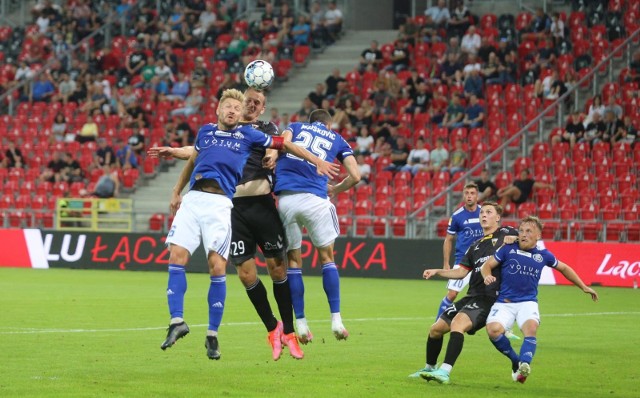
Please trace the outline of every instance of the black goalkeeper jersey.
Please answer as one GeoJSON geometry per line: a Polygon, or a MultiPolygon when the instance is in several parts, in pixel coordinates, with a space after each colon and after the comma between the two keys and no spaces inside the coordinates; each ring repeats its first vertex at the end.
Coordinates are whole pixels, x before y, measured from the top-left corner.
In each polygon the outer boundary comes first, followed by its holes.
{"type": "Polygon", "coordinates": [[[495,282],[489,285],[485,285],[480,269],[484,262],[493,256],[497,250],[503,245],[505,236],[518,236],[518,231],[512,227],[501,227],[496,232],[484,236],[472,244],[467,250],[460,264],[463,267],[470,270],[471,274],[467,296],[487,296],[497,298],[499,292],[500,282],[500,267],[497,267],[492,270],[492,275],[496,278],[495,282]]]}
{"type": "MultiPolygon", "coordinates": [[[[270,178],[272,175],[272,171],[264,168],[262,165],[262,160],[266,152],[266,148],[262,147],[254,147],[252,150],[243,170],[243,173],[238,185],[251,181],[263,178],[270,178]]],[[[240,125],[250,125],[254,128],[272,136],[279,135],[278,128],[271,122],[257,121],[255,122],[241,122],[240,125]]]]}

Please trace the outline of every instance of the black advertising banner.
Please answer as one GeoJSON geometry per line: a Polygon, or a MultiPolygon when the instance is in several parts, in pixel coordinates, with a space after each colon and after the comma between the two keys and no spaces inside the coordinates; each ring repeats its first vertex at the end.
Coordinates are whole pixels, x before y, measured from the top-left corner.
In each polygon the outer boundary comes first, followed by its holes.
{"type": "MultiPolygon", "coordinates": [[[[42,231],[42,236],[44,252],[50,268],[66,268],[165,271],[169,260],[169,253],[164,243],[165,235],[147,234],[89,233],[49,232],[42,231]]],[[[342,276],[415,279],[420,277],[424,268],[436,268],[442,265],[442,240],[415,240],[357,239],[339,238],[335,244],[335,262],[342,276]]],[[[303,267],[306,275],[321,275],[321,265],[318,261],[318,254],[309,241],[305,239],[302,244],[303,267]]],[[[188,268],[190,272],[208,272],[204,250],[200,247],[191,258],[188,268]]],[[[259,268],[265,268],[264,258],[260,255],[256,260],[259,268]]],[[[230,264],[227,269],[229,274],[236,272],[230,264]]]]}

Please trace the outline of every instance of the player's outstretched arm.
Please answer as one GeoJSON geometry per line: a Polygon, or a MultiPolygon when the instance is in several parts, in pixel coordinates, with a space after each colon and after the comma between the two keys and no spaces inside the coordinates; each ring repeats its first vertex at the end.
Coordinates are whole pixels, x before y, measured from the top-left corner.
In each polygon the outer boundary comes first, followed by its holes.
{"type": "Polygon", "coordinates": [[[440,276],[449,279],[461,279],[465,277],[469,272],[469,270],[463,267],[458,267],[460,268],[446,270],[442,269],[426,269],[423,273],[423,278],[428,279],[434,276],[440,276]]]}
{"type": "Polygon", "coordinates": [[[172,191],[172,196],[170,204],[170,208],[171,214],[175,214],[180,206],[181,202],[181,193],[184,188],[187,184],[194,169],[194,164],[197,153],[195,149],[184,166],[180,175],[177,182],[172,191]]]}
{"type": "Polygon", "coordinates": [[[349,156],[344,159],[343,164],[347,171],[348,175],[339,183],[328,188],[329,196],[333,196],[339,193],[346,191],[356,185],[361,179],[361,174],[356,160],[354,156],[349,156]]]}
{"type": "Polygon", "coordinates": [[[277,139],[281,137],[274,137],[274,141],[273,148],[283,148],[285,152],[290,153],[298,157],[308,161],[316,166],[317,172],[318,174],[327,176],[331,179],[339,174],[339,165],[322,160],[304,148],[291,142],[292,134],[290,130],[285,130],[281,136],[283,141],[277,139]]]}
{"type": "Polygon", "coordinates": [[[496,279],[491,273],[492,270],[500,264],[498,262],[493,255],[483,264],[480,271],[486,285],[490,285],[492,283],[496,281],[496,279]]]}
{"type": "Polygon", "coordinates": [[[195,150],[193,146],[188,146],[177,148],[166,146],[162,146],[160,147],[153,147],[148,149],[147,152],[148,155],[153,158],[161,158],[165,159],[176,158],[182,160],[188,160],[191,155],[195,150]]]}
{"type": "Polygon", "coordinates": [[[572,268],[564,262],[558,261],[558,264],[556,268],[564,277],[570,281],[584,292],[590,294],[593,301],[598,302],[598,294],[591,288],[586,285],[572,268]]]}

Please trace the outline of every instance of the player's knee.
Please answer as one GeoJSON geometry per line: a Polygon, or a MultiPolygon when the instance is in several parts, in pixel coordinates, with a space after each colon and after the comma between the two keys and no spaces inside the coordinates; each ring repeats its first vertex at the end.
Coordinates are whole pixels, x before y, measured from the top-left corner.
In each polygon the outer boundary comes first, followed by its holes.
{"type": "Polygon", "coordinates": [[[486,329],[488,334],[491,339],[494,339],[498,337],[502,334],[504,333],[504,328],[499,323],[495,322],[486,325],[486,329]]]}
{"type": "Polygon", "coordinates": [[[190,255],[188,250],[176,245],[172,245],[170,249],[169,263],[171,264],[186,265],[189,259],[190,255]]]}

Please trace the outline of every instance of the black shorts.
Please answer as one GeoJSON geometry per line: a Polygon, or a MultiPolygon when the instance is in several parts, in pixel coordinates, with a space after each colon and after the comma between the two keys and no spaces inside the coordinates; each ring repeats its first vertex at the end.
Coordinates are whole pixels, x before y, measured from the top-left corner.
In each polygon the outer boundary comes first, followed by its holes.
{"type": "Polygon", "coordinates": [[[439,318],[443,319],[449,326],[454,318],[459,312],[466,313],[472,322],[472,327],[466,334],[473,335],[477,331],[483,328],[486,324],[486,320],[489,314],[490,310],[496,299],[488,296],[476,296],[472,297],[467,296],[454,303],[443,312],[439,318]]]}
{"type": "Polygon", "coordinates": [[[270,258],[282,258],[286,249],[285,232],[276,207],[274,197],[270,194],[265,195],[233,198],[233,208],[231,214],[232,240],[230,251],[230,258],[233,265],[238,265],[254,257],[256,253],[256,245],[259,245],[265,257],[270,258]]]}

